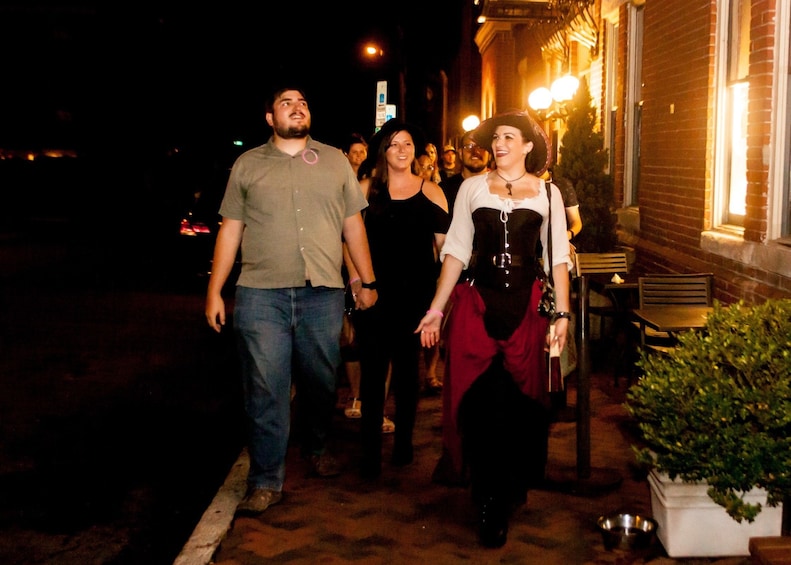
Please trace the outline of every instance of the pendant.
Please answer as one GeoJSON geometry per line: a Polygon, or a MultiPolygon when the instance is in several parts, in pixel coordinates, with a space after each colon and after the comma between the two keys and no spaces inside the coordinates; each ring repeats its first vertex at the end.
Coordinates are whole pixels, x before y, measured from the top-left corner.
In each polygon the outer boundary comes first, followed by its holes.
{"type": "Polygon", "coordinates": [[[506,190],[507,190],[509,196],[512,196],[512,189],[513,185],[512,183],[517,181],[524,177],[527,173],[527,170],[520,176],[514,180],[510,181],[504,177],[497,171],[494,172],[504,181],[506,190]]]}

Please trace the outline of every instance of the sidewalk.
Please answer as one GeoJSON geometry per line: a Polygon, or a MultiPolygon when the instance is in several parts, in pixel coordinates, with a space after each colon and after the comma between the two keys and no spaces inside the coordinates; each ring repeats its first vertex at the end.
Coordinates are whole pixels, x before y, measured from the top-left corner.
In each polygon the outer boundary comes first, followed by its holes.
{"type": "MultiPolygon", "coordinates": [[[[387,563],[478,564],[508,563],[554,565],[608,564],[693,565],[749,565],[750,557],[681,560],[668,558],[658,539],[641,553],[605,549],[595,521],[602,514],[626,512],[650,515],[650,496],[646,480],[634,469],[628,418],[623,407],[625,383],[616,389],[611,376],[604,372],[591,375],[591,481],[600,476],[620,476],[620,484],[594,493],[570,494],[567,489],[530,491],[527,504],[512,517],[507,544],[499,549],[485,549],[477,543],[474,512],[468,490],[433,484],[430,477],[440,452],[441,397],[421,397],[415,436],[415,463],[396,470],[385,463],[379,482],[363,484],[355,473],[359,420],[346,420],[339,406],[335,451],[350,467],[341,477],[327,480],[305,477],[307,470],[295,446],[290,449],[283,501],[259,516],[232,518],[235,505],[243,494],[247,460],[244,452],[185,549],[175,565],[213,565],[387,563]]],[[[553,423],[551,428],[548,475],[576,477],[576,423],[553,423]]],[[[384,436],[384,460],[388,462],[393,436],[384,436]]],[[[573,407],[576,392],[571,382],[567,399],[573,407]]]]}

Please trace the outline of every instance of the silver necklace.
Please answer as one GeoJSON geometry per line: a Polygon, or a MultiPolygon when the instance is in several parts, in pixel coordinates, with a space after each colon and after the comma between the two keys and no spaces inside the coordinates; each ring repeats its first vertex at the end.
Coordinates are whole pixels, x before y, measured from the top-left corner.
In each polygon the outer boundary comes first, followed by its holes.
{"type": "Polygon", "coordinates": [[[512,194],[512,183],[517,182],[527,174],[527,170],[522,175],[517,178],[512,180],[508,180],[495,170],[495,173],[506,183],[505,187],[508,192],[508,195],[511,196],[512,194]]]}

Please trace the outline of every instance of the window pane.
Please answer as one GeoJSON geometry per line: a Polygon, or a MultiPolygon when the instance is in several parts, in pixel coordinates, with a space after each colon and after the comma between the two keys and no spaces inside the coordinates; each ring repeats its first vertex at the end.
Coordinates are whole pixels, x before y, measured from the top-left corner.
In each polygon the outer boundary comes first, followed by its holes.
{"type": "Polygon", "coordinates": [[[729,91],[731,112],[730,119],[731,136],[730,187],[728,202],[728,221],[732,223],[742,223],[743,219],[732,217],[745,215],[747,178],[747,119],[748,93],[748,83],[740,83],[730,86],[729,91]]]}
{"type": "Polygon", "coordinates": [[[733,0],[731,4],[729,46],[730,50],[729,71],[729,81],[735,81],[742,80],[748,75],[749,69],[750,39],[750,3],[746,0],[733,0]]]}

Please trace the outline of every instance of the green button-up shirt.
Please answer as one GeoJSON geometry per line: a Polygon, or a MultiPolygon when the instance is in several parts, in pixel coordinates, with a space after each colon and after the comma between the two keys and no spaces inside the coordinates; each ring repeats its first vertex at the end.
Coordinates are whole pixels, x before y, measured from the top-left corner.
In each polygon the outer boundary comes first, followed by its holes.
{"type": "Polygon", "coordinates": [[[255,288],[281,288],[305,286],[306,278],[315,286],[342,288],[344,284],[341,276],[342,254],[342,229],[344,219],[359,212],[368,205],[348,160],[339,149],[316,141],[308,137],[306,149],[292,157],[276,148],[272,138],[265,144],[247,151],[238,157],[232,168],[220,210],[222,217],[244,221],[245,227],[241,246],[242,268],[237,285],[255,288]]]}

